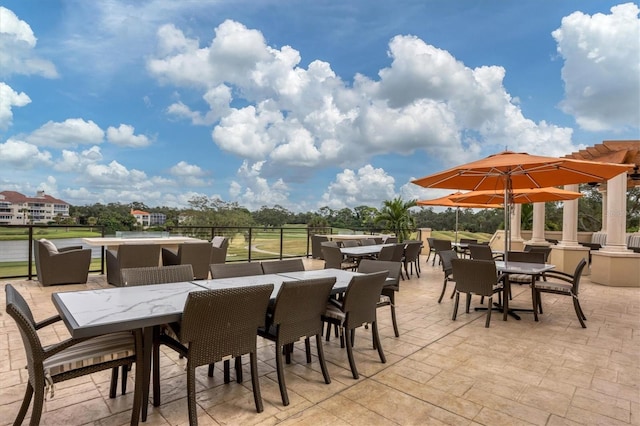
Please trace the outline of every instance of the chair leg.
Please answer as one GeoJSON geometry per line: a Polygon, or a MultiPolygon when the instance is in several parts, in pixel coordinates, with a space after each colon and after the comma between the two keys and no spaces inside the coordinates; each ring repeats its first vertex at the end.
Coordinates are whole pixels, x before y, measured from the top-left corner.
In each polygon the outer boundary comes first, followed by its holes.
{"type": "Polygon", "coordinates": [[[236,379],[237,383],[242,383],[243,381],[242,360],[241,356],[237,356],[236,358],[235,356],[235,363],[236,379]]]}
{"type": "Polygon", "coordinates": [[[152,370],[153,380],[153,405],[157,407],[161,405],[160,378],[160,331],[158,327],[154,327],[153,330],[152,360],[152,364],[153,372],[152,370]]]}
{"type": "Polygon", "coordinates": [[[34,393],[34,402],[30,421],[30,425],[39,425],[40,423],[42,411],[44,403],[45,393],[45,388],[43,383],[42,386],[37,386],[37,388],[33,389],[34,393]]]}
{"type": "Polygon", "coordinates": [[[321,336],[316,334],[316,340],[317,352],[321,369],[323,374],[324,380],[326,384],[330,384],[331,381],[328,370],[326,366],[321,336]]]}
{"type": "Polygon", "coordinates": [[[538,316],[538,293],[534,285],[532,285],[531,288],[531,295],[533,307],[534,321],[539,321],[538,316]]]}
{"type": "MultiPolygon", "coordinates": [[[[113,399],[114,398],[116,397],[117,383],[118,382],[119,368],[117,367],[113,367],[112,370],[111,380],[110,385],[109,398],[113,399]]],[[[125,381],[124,379],[123,382],[125,381]]]]}
{"type": "Polygon", "coordinates": [[[395,337],[399,337],[399,333],[396,316],[395,307],[394,303],[392,301],[392,304],[390,306],[392,321],[394,332],[395,337]]]}
{"type": "Polygon", "coordinates": [[[440,296],[438,300],[438,303],[442,303],[441,302],[446,291],[447,282],[446,276],[443,283],[443,287],[440,296]]]}
{"type": "Polygon", "coordinates": [[[471,294],[472,293],[466,293],[465,310],[465,312],[468,314],[470,312],[471,294]]]}
{"type": "Polygon", "coordinates": [[[576,312],[576,314],[582,327],[582,328],[586,328],[586,326],[583,319],[584,315],[583,314],[577,298],[576,297],[572,297],[574,308],[576,312]]]}
{"type": "Polygon", "coordinates": [[[306,363],[310,363],[312,362],[311,353],[311,348],[310,341],[309,337],[306,337],[305,340],[306,363]]]}
{"type": "Polygon", "coordinates": [[[224,360],[224,383],[229,383],[230,381],[230,360],[228,359],[226,360],[224,360]]]}
{"type": "Polygon", "coordinates": [[[456,291],[454,305],[453,309],[452,320],[456,320],[458,307],[459,303],[459,299],[460,293],[456,291]]]}
{"type": "Polygon", "coordinates": [[[120,367],[122,368],[122,375],[121,390],[121,394],[124,395],[126,394],[127,384],[127,377],[128,373],[131,369],[131,364],[120,367]]]}
{"type": "Polygon", "coordinates": [[[207,372],[208,377],[213,377],[214,375],[214,363],[212,363],[208,365],[208,374],[207,372]]]}
{"type": "Polygon", "coordinates": [[[382,363],[386,363],[386,358],[383,351],[380,340],[377,325],[377,321],[374,321],[371,325],[372,333],[374,342],[378,352],[380,359],[382,363]]]}
{"type": "Polygon", "coordinates": [[[188,409],[189,421],[190,425],[197,425],[197,406],[196,402],[195,381],[196,383],[195,374],[195,367],[191,365],[191,361],[188,361],[187,370],[187,389],[188,409]]]}
{"type": "Polygon", "coordinates": [[[31,382],[27,382],[27,386],[25,392],[22,404],[15,420],[14,425],[21,425],[23,422],[27,412],[33,396],[34,390],[30,383],[31,382]]]}
{"type": "MultiPolygon", "coordinates": [[[[279,343],[276,347],[276,363],[277,375],[281,397],[284,406],[289,405],[289,401],[288,396],[284,374],[284,370],[283,357],[281,349],[279,343]]],[[[252,381],[253,379],[253,373],[252,375],[252,381]]]]}
{"type": "Polygon", "coordinates": [[[259,413],[263,412],[263,405],[260,390],[259,382],[258,378],[257,357],[255,351],[250,353],[250,363],[251,367],[252,383],[254,398],[255,403],[257,412],[259,413]]]}
{"type": "Polygon", "coordinates": [[[350,336],[351,334],[351,330],[345,328],[344,330],[346,345],[347,353],[350,366],[352,373],[353,379],[358,379],[359,377],[353,354],[353,350],[351,344],[351,340],[350,336]]]}
{"type": "Polygon", "coordinates": [[[492,304],[492,299],[491,295],[488,299],[488,303],[487,314],[486,320],[485,327],[488,328],[490,324],[492,310],[493,302],[492,304]]]}

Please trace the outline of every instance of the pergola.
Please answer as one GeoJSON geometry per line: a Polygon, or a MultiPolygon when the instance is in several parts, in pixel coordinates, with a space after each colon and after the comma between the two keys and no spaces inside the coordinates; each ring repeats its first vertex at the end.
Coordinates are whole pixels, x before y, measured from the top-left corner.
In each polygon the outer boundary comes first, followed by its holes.
{"type": "MultiPolygon", "coordinates": [[[[592,255],[591,280],[599,284],[625,286],[640,286],[640,254],[634,253],[626,248],[626,189],[640,185],[640,140],[621,140],[619,141],[607,141],[564,156],[567,158],[633,165],[629,172],[615,177],[604,183],[596,183],[603,197],[602,232],[606,233],[606,245],[592,255]]],[[[560,269],[570,273],[581,258],[588,256],[588,249],[578,244],[577,233],[578,201],[564,201],[563,216],[562,239],[554,249],[552,256],[560,269]]],[[[535,203],[533,211],[533,225],[532,240],[526,243],[536,245],[544,245],[546,242],[544,238],[544,203],[535,203]]],[[[512,229],[517,239],[520,235],[520,211],[517,207],[512,220],[512,229]]],[[[578,192],[578,185],[566,185],[564,189],[578,192]]]]}

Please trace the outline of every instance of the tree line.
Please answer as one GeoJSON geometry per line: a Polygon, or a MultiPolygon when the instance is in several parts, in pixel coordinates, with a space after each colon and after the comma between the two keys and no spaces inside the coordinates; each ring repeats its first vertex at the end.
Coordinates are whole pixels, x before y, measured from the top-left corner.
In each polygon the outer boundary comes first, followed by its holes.
{"type": "MultiPolygon", "coordinates": [[[[262,226],[267,227],[281,227],[288,224],[302,224],[314,228],[328,227],[369,231],[385,230],[399,232],[403,229],[428,228],[435,230],[454,230],[456,225],[456,210],[451,208],[441,211],[431,207],[416,207],[415,200],[406,201],[399,198],[385,201],[380,208],[363,205],[352,208],[333,209],[327,206],[321,207],[317,211],[293,212],[279,205],[263,206],[255,211],[251,211],[235,202],[229,202],[200,195],[189,200],[189,206],[181,209],[169,207],[150,207],[140,202],[125,204],[120,203],[96,204],[70,207],[70,215],[77,224],[104,226],[107,235],[124,230],[135,230],[139,228],[134,217],[130,213],[132,209],[153,213],[163,213],[166,217],[165,225],[156,228],[163,229],[177,226],[236,227],[262,226]]],[[[458,229],[462,231],[491,233],[504,228],[503,209],[460,209],[458,213],[458,229]]],[[[585,185],[580,188],[584,196],[579,199],[579,212],[578,231],[599,231],[602,226],[602,197],[596,188],[585,185]]],[[[640,217],[640,188],[636,187],[627,192],[627,232],[638,231],[638,221],[640,217]]],[[[546,230],[562,230],[562,203],[546,203],[545,226],[546,230]]],[[[533,206],[525,203],[522,207],[522,230],[532,229],[533,206]]]]}

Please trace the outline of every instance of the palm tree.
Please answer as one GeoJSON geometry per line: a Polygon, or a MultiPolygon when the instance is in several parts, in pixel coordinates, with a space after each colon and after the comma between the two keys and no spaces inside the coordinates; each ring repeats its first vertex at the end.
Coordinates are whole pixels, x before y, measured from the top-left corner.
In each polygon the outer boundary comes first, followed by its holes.
{"type": "Polygon", "coordinates": [[[384,200],[382,208],[374,220],[376,224],[383,223],[386,229],[394,232],[397,237],[399,242],[402,242],[408,238],[411,229],[415,227],[414,217],[410,214],[409,209],[417,205],[416,200],[404,202],[401,197],[397,197],[392,200],[384,200]]]}

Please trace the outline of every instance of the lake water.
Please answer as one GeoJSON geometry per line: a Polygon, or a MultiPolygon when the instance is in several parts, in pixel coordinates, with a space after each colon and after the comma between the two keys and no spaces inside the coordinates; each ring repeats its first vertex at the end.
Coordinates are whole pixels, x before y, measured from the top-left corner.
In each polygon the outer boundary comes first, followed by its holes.
{"type": "MultiPolygon", "coordinates": [[[[19,261],[28,261],[28,240],[19,240],[15,241],[0,241],[0,262],[19,261]]],[[[84,248],[92,248],[92,258],[99,258],[101,254],[101,246],[95,247],[84,245],[81,238],[73,238],[71,239],[55,239],[51,241],[56,245],[56,247],[61,248],[80,245],[84,248]]]]}

